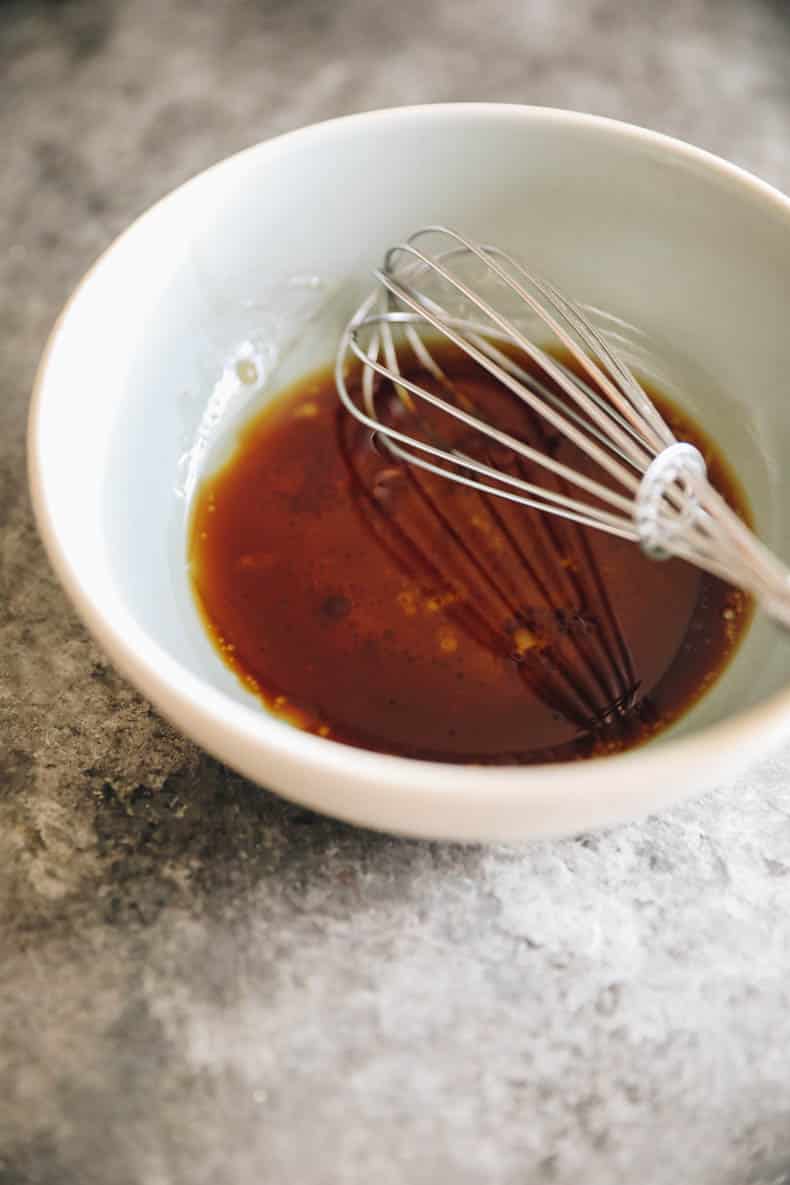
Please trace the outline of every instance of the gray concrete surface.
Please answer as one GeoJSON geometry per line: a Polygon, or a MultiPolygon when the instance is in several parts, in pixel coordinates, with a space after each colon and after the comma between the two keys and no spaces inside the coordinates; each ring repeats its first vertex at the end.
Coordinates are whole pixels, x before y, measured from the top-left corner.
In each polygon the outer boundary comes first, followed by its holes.
{"type": "Polygon", "coordinates": [[[520,849],[455,847],[387,839],[322,820],[251,786],[174,734],[106,664],[63,600],[36,541],[25,489],[23,431],[33,367],[55,313],[84,268],[130,218],[177,182],[241,145],[323,116],[401,102],[471,98],[527,101],[589,109],[644,123],[704,144],[790,189],[790,12],[780,0],[405,0],[224,0],[5,2],[0,3],[0,763],[0,1181],[4,1185],[531,1185],[777,1185],[790,1179],[790,752],[768,760],[736,784],[665,816],[601,836],[520,849]]]}

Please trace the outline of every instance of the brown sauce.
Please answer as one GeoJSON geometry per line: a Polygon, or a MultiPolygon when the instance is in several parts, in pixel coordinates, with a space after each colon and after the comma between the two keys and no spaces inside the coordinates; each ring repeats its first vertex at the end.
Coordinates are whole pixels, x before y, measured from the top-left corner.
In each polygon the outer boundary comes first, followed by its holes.
{"type": "MultiPolygon", "coordinates": [[[[649,739],[687,710],[721,673],[752,615],[749,597],[679,561],[657,563],[644,558],[635,544],[495,499],[400,465],[340,406],[330,370],[310,375],[277,398],[243,430],[233,457],[199,488],[191,524],[189,555],[194,591],[209,632],[224,659],[271,710],[312,733],[377,751],[450,762],[518,764],[567,760],[626,749],[649,739]]],[[[590,464],[462,356],[448,349],[439,355],[455,389],[481,413],[571,465],[591,471],[590,464]]],[[[648,391],[678,437],[694,442],[704,452],[714,484],[748,521],[745,498],[708,436],[653,388],[648,391]]],[[[546,484],[546,478],[511,456],[489,449],[482,458],[546,484]]],[[[408,415],[393,392],[388,406],[394,419],[408,415]]],[[[433,381],[416,369],[411,376],[428,386],[433,381]]]]}

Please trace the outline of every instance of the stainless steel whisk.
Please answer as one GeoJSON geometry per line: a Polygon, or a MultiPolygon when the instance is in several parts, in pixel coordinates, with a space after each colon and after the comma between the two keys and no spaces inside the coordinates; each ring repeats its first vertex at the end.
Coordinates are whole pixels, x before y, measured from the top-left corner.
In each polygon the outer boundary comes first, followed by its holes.
{"type": "Polygon", "coordinates": [[[388,251],[382,268],[374,273],[377,285],[356,311],[342,335],[336,359],[336,388],[347,410],[374,431],[395,458],[488,494],[597,528],[635,542],[653,559],[680,557],[754,595],[766,614],[790,629],[790,570],[754,536],[707,480],[705,459],[695,446],[677,440],[632,373],[586,314],[547,282],[532,275],[515,258],[496,247],[476,242],[444,227],[430,225],[388,251]],[[431,335],[451,342],[593,461],[601,479],[575,469],[407,377],[402,362],[406,349],[422,369],[443,381],[442,371],[430,350],[431,335]],[[461,423],[469,431],[562,479],[562,488],[553,489],[497,467],[445,443],[432,431],[426,431],[418,412],[420,401],[461,423]],[[382,419],[379,397],[382,386],[376,376],[390,383],[411,415],[412,432],[382,419]],[[548,333],[565,348],[587,382],[540,346],[527,324],[536,320],[541,339],[548,333]],[[357,397],[349,389],[349,363],[354,357],[363,365],[357,397]],[[473,284],[463,270],[472,263],[480,277],[473,284]],[[529,371],[517,361],[520,355],[531,363],[529,371]]]}

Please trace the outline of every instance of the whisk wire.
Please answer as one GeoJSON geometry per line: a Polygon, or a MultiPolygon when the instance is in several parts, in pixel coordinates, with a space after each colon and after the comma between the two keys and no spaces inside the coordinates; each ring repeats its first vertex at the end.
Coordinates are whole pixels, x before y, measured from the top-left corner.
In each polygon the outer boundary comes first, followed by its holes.
{"type": "MultiPolygon", "coordinates": [[[[672,442],[672,436],[662,418],[644,394],[624,362],[614,356],[604,340],[578,308],[550,284],[529,272],[513,256],[490,244],[476,244],[455,231],[438,225],[424,228],[410,237],[407,244],[390,249],[385,258],[389,261],[398,251],[409,250],[457,286],[467,298],[480,305],[480,297],[442,270],[442,263],[449,253],[442,253],[434,260],[414,250],[413,243],[428,234],[437,234],[449,237],[457,242],[461,250],[472,254],[513,290],[550,329],[588,375],[610,399],[612,403],[599,405],[608,416],[614,407],[618,408],[643,436],[651,434],[645,432],[645,421],[654,430],[656,451],[672,442]],[[522,284],[497,263],[497,259],[503,261],[543,298],[543,304],[522,284]],[[595,360],[595,353],[610,367],[611,373],[619,379],[622,386],[612,382],[611,376],[595,360]],[[579,338],[590,353],[579,347],[574,337],[579,338]],[[557,320],[559,314],[564,324],[557,320]]],[[[519,343],[528,355],[533,344],[519,332],[519,343]]],[[[568,393],[573,399],[577,393],[571,389],[568,393]]]]}
{"type": "MultiPolygon", "coordinates": [[[[443,399],[402,375],[398,368],[383,364],[363,349],[352,334],[349,344],[352,351],[370,370],[440,410],[446,412],[455,419],[505,448],[551,471],[624,512],[623,520],[607,515],[605,520],[629,530],[630,503],[628,499],[602,486],[594,480],[458,407],[449,404],[443,399]]],[[[587,504],[579,503],[565,495],[554,495],[552,491],[531,484],[494,469],[458,450],[449,451],[445,448],[411,436],[381,422],[374,415],[362,414],[348,394],[344,379],[338,383],[342,400],[356,416],[376,433],[386,435],[394,452],[399,445],[408,445],[434,457],[457,464],[509,486],[531,493],[539,493],[541,497],[585,512],[588,525],[592,518],[592,508],[587,504]]],[[[459,474],[450,473],[446,468],[436,466],[412,454],[408,458],[411,462],[469,485],[474,484],[459,474]]],[[[487,492],[508,496],[494,487],[485,487],[487,492]]],[[[537,506],[534,502],[525,500],[525,505],[537,506]]],[[[596,516],[606,513],[596,510],[596,516]]]]}
{"type": "Polygon", "coordinates": [[[336,386],[344,407],[378,436],[398,460],[476,491],[637,542],[653,558],[680,557],[754,594],[773,619],[790,628],[790,571],[751,532],[710,484],[702,454],[675,437],[604,330],[599,330],[584,310],[500,248],[476,242],[446,227],[429,225],[387,251],[383,267],[374,273],[377,285],[353,315],[341,337],[335,365],[336,386]],[[449,383],[423,335],[451,342],[520,403],[593,463],[595,476],[558,460],[555,455],[476,415],[473,402],[449,383]],[[421,409],[429,407],[461,425],[485,444],[484,459],[448,442],[421,409]],[[483,267],[485,276],[525,312],[520,320],[459,274],[455,264],[468,259],[483,267]],[[404,430],[379,413],[379,392],[395,391],[414,431],[404,430]],[[400,362],[401,339],[441,394],[406,374],[400,362]],[[536,318],[541,332],[566,349],[571,368],[525,331],[529,318],[536,318]],[[491,446],[500,446],[516,459],[516,474],[489,463],[491,446]],[[361,366],[361,399],[350,392],[348,363],[353,357],[361,366]],[[525,478],[527,464],[556,479],[557,489],[525,478]],[[429,289],[438,283],[453,302],[452,307],[429,289]],[[430,254],[423,244],[432,237],[442,248],[430,254]],[[519,363],[526,358],[536,373],[519,363]]]}
{"type": "MultiPolygon", "coordinates": [[[[420,313],[425,321],[475,361],[486,371],[586,453],[623,486],[635,492],[638,487],[638,480],[604,449],[591,440],[587,433],[578,430],[565,415],[548,406],[476,346],[447,319],[443,320],[419,302],[407,289],[386,273],[377,273],[377,278],[407,306],[420,313]]],[[[572,385],[566,376],[548,356],[533,346],[526,351],[564,390],[570,392],[572,385]]],[[[512,339],[520,343],[518,331],[502,317],[500,327],[511,334],[512,339]]],[[[546,467],[546,457],[541,457],[538,462],[546,467]]],[[[568,479],[578,481],[577,473],[568,479]]]]}
{"type": "MultiPolygon", "coordinates": [[[[485,369],[551,423],[558,430],[564,432],[585,452],[627,488],[634,488],[632,477],[591,441],[586,434],[570,430],[566,417],[548,407],[538,399],[530,398],[521,385],[510,382],[502,369],[492,362],[466,338],[456,331],[455,338],[449,331],[448,324],[435,315],[415,291],[386,271],[375,273],[377,279],[403,303],[422,315],[426,321],[436,329],[441,328],[444,334],[485,369]]],[[[546,353],[527,338],[513,322],[497,311],[459,279],[440,265],[434,264],[436,272],[466,298],[475,301],[479,309],[513,342],[556,383],[567,397],[577,403],[592,420],[611,434],[626,454],[633,456],[637,463],[644,462],[645,450],[628,439],[605,409],[589,400],[581,387],[570,379],[568,372],[546,353]]],[[[576,348],[570,336],[552,322],[560,341],[576,356],[576,348]]],[[[426,261],[427,257],[409,247],[418,259],[426,261]]],[[[494,271],[504,276],[500,268],[494,271]]]]}

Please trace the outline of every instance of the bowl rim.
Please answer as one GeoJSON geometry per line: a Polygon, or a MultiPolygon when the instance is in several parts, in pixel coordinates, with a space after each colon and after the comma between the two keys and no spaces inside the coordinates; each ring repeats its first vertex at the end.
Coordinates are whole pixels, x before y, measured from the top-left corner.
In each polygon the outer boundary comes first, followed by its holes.
{"type": "Polygon", "coordinates": [[[489,767],[450,764],[376,753],[308,734],[252,705],[242,704],[182,665],[134,619],[117,589],[109,596],[95,594],[61,542],[51,511],[42,436],[52,381],[52,361],[60,341],[68,334],[70,318],[96,274],[124,241],[159,211],[214,174],[256,154],[275,159],[282,153],[328,136],[345,135],[367,125],[428,118],[462,121],[474,117],[592,128],[640,144],[704,169],[754,198],[768,202],[790,222],[790,198],[741,167],[671,136],[602,116],[543,106],[471,102],[426,104],[370,110],[315,123],[260,142],[224,158],[183,183],[153,204],[108,245],[76,286],[51,330],[36,372],[28,419],[27,449],[29,482],[36,524],[53,569],[85,625],[122,674],[178,728],[219,759],[262,784],[261,771],[247,755],[272,753],[299,767],[310,780],[305,792],[277,789],[277,793],[340,818],[407,834],[461,836],[449,819],[439,827],[404,818],[402,827],[378,808],[397,791],[404,808],[425,806],[427,799],[439,795],[442,809],[486,805],[493,813],[514,811],[523,801],[557,794],[562,783],[565,799],[587,801],[599,791],[610,805],[595,826],[645,814],[645,801],[633,782],[650,771],[667,789],[652,805],[671,804],[694,790],[689,774],[705,768],[714,753],[717,767],[725,765],[746,749],[763,754],[790,734],[790,685],[760,703],[689,735],[600,759],[544,765],[489,767]],[[338,801],[336,791],[321,792],[321,778],[331,773],[366,787],[366,803],[338,801]]]}

